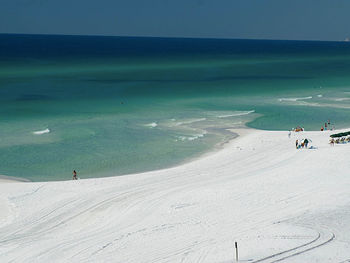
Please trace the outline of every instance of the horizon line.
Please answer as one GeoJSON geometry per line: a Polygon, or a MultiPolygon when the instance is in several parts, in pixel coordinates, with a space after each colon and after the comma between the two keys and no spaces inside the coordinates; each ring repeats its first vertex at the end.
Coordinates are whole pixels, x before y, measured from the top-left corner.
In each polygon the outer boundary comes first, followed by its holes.
{"type": "Polygon", "coordinates": [[[0,35],[19,35],[42,36],[60,36],[93,37],[115,37],[138,38],[160,38],[165,39],[163,38],[174,39],[189,39],[222,40],[245,40],[268,41],[279,41],[312,42],[348,42],[346,39],[342,40],[320,40],[316,39],[314,40],[292,39],[284,39],[270,38],[272,39],[264,38],[242,38],[208,37],[192,37],[170,36],[153,36],[141,35],[137,36],[133,35],[111,35],[89,34],[67,34],[55,33],[51,34],[47,33],[1,33],[0,31],[0,35]]]}

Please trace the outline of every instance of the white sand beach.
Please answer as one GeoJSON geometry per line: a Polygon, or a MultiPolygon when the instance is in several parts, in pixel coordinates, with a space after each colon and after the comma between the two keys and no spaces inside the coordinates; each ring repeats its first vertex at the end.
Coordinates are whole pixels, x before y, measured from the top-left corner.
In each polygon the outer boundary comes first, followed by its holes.
{"type": "Polygon", "coordinates": [[[245,129],[237,132],[241,135],[229,143],[220,151],[208,154],[199,159],[177,167],[140,174],[106,178],[72,181],[29,183],[17,182],[9,184],[0,181],[0,262],[136,262],[214,262],[223,263],[234,262],[234,242],[238,242],[239,262],[350,262],[350,143],[332,146],[328,144],[331,131],[318,131],[295,133],[288,139],[288,132],[245,129]],[[314,149],[295,149],[296,138],[311,138],[314,149]]]}

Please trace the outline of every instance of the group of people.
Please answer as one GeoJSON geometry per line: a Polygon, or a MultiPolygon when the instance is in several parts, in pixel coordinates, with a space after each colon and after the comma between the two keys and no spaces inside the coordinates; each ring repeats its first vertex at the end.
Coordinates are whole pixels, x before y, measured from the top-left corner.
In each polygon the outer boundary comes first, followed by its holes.
{"type": "Polygon", "coordinates": [[[288,131],[288,138],[292,137],[291,136],[291,132],[293,131],[294,132],[299,132],[304,131],[304,128],[299,126],[297,126],[297,127],[292,129],[288,131]]]}
{"type": "Polygon", "coordinates": [[[330,145],[333,146],[335,145],[333,144],[337,144],[348,143],[350,142],[350,137],[344,138],[346,137],[341,137],[343,138],[336,138],[338,139],[331,138],[330,141],[330,145]]]}
{"type": "Polygon", "coordinates": [[[332,130],[334,130],[334,126],[331,127],[331,124],[329,119],[328,121],[324,123],[324,126],[321,126],[321,131],[332,130]]]}
{"type": "Polygon", "coordinates": [[[293,128],[292,131],[297,132],[299,132],[304,131],[304,127],[296,126],[298,127],[293,128]]]}
{"type": "Polygon", "coordinates": [[[305,148],[307,148],[309,143],[309,141],[306,137],[306,139],[304,139],[299,142],[298,138],[296,141],[296,149],[305,148]]]}

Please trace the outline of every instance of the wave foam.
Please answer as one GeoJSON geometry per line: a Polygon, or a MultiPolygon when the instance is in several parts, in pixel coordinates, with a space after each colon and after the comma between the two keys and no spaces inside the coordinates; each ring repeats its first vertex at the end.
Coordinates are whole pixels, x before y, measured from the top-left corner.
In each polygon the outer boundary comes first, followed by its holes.
{"type": "Polygon", "coordinates": [[[297,103],[296,105],[309,106],[316,107],[320,107],[337,108],[346,109],[350,109],[350,106],[348,105],[344,105],[343,103],[343,105],[327,103],[321,103],[323,104],[317,103],[311,103],[303,101],[300,101],[298,105],[297,103]]]}
{"type": "Polygon", "coordinates": [[[277,99],[281,102],[284,101],[291,101],[293,102],[301,100],[308,100],[314,98],[311,96],[307,96],[309,97],[294,98],[281,98],[277,99]]]}
{"type": "Polygon", "coordinates": [[[191,119],[178,122],[175,123],[174,126],[178,126],[182,125],[191,124],[197,122],[204,121],[207,119],[205,118],[200,118],[196,119],[191,119]]]}
{"type": "Polygon", "coordinates": [[[247,115],[255,112],[255,110],[250,110],[252,111],[243,111],[230,114],[217,116],[219,118],[221,118],[234,117],[247,115]]]}
{"type": "Polygon", "coordinates": [[[151,122],[153,123],[145,124],[146,128],[147,127],[153,128],[158,126],[159,125],[155,122],[151,122]]]}
{"type": "Polygon", "coordinates": [[[47,129],[38,131],[34,131],[33,134],[38,135],[47,134],[45,133],[50,133],[50,131],[47,127],[47,129]]]}
{"type": "Polygon", "coordinates": [[[350,100],[350,98],[334,98],[331,100],[339,102],[344,101],[350,100]]]}
{"type": "Polygon", "coordinates": [[[190,136],[177,136],[178,140],[183,141],[191,141],[204,137],[207,132],[205,132],[203,133],[190,136]]]}

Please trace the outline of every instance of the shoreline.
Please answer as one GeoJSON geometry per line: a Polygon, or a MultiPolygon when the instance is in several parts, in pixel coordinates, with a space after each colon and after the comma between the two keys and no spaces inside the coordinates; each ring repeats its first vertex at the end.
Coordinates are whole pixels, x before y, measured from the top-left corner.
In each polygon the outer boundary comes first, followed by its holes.
{"type": "MultiPolygon", "coordinates": [[[[170,169],[174,169],[201,159],[214,154],[223,150],[240,137],[247,134],[251,131],[258,130],[258,129],[247,127],[243,127],[241,128],[226,128],[225,130],[232,133],[232,138],[217,143],[210,149],[204,152],[199,153],[194,156],[186,158],[182,161],[174,165],[167,166],[163,168],[151,170],[149,170],[119,175],[115,175],[99,177],[95,177],[81,178],[78,180],[88,180],[108,178],[121,177],[130,176],[140,174],[146,174],[165,170],[170,169]]],[[[28,183],[42,183],[59,182],[72,181],[72,179],[59,180],[41,181],[30,181],[29,179],[18,177],[12,176],[0,175],[0,184],[5,183],[17,183],[21,182],[28,183]]]]}
{"type": "Polygon", "coordinates": [[[0,184],[3,183],[17,183],[22,182],[20,183],[28,182],[32,182],[29,180],[24,178],[9,176],[4,175],[0,175],[0,184]]]}
{"type": "MultiPolygon", "coordinates": [[[[182,161],[177,164],[164,167],[159,169],[149,170],[119,175],[115,175],[99,177],[93,177],[81,178],[78,180],[90,180],[108,178],[122,177],[135,175],[142,174],[147,174],[155,172],[159,172],[170,169],[174,169],[200,160],[215,154],[228,148],[234,142],[240,138],[249,134],[255,131],[274,132],[289,132],[284,130],[267,130],[257,129],[253,127],[245,126],[244,127],[234,128],[225,128],[225,130],[231,132],[233,137],[227,140],[221,141],[216,144],[210,149],[204,152],[198,154],[194,156],[186,158],[182,161]]],[[[0,184],[5,183],[43,183],[58,182],[73,181],[70,179],[61,180],[39,181],[32,181],[28,179],[19,177],[12,176],[0,175],[0,184]]],[[[325,133],[336,133],[341,132],[345,130],[350,130],[350,128],[341,128],[339,129],[323,131],[325,133]]],[[[307,132],[319,132],[317,131],[304,131],[307,132]]]]}

